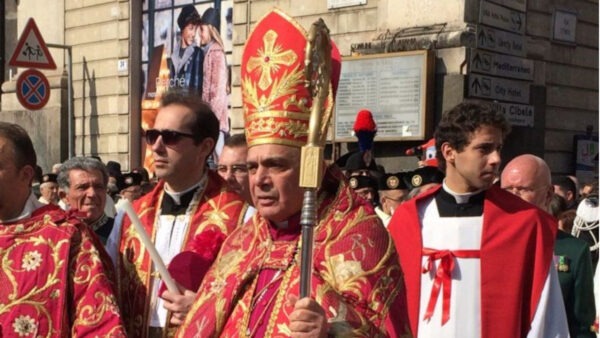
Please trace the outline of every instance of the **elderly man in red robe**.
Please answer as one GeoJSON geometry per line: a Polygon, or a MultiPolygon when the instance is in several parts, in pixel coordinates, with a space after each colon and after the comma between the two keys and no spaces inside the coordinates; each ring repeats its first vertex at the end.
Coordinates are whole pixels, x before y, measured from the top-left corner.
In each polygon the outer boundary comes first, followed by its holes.
{"type": "Polygon", "coordinates": [[[568,337],[566,319],[556,272],[552,265],[553,250],[556,227],[552,227],[551,216],[493,185],[501,164],[500,152],[510,128],[504,116],[487,105],[475,103],[461,103],[443,115],[435,133],[438,163],[446,175],[441,187],[434,188],[401,205],[394,215],[388,228],[394,239],[405,276],[410,323],[413,333],[419,337],[568,337]]]}
{"type": "Polygon", "coordinates": [[[30,188],[36,165],[36,154],[27,132],[17,125],[0,121],[0,263],[0,337],[125,337],[112,285],[104,272],[92,231],[72,213],[66,213],[57,206],[41,204],[35,197],[30,188]]]}
{"type": "MultiPolygon", "coordinates": [[[[218,121],[208,105],[197,96],[175,91],[164,95],[153,128],[145,131],[146,141],[152,148],[155,173],[161,179],[152,191],[134,202],[133,206],[164,263],[168,264],[196,237],[208,232],[216,236],[226,236],[241,223],[247,206],[239,195],[229,189],[220,176],[206,167],[206,159],[213,150],[219,132],[218,121]]],[[[123,221],[116,221],[107,248],[116,262],[120,304],[130,337],[161,337],[169,324],[180,325],[193,301],[196,290],[182,287],[180,294],[172,292],[163,293],[160,289],[161,280],[146,249],[129,218],[120,214],[118,219],[122,217],[123,221]]],[[[195,274],[191,266],[187,273],[195,274]]],[[[176,280],[181,281],[180,277],[174,276],[176,280]]]]}
{"type": "MultiPolygon", "coordinates": [[[[305,85],[305,47],[307,43],[306,33],[296,21],[275,9],[258,22],[247,42],[241,63],[245,127],[248,145],[247,161],[251,195],[258,213],[243,226],[237,229],[226,239],[215,263],[204,278],[194,305],[177,333],[177,337],[326,337],[330,335],[370,337],[386,336],[385,320],[389,312],[398,316],[396,331],[402,335],[409,326],[401,318],[405,314],[402,275],[392,241],[369,204],[358,198],[351,190],[339,169],[334,166],[326,169],[317,198],[317,223],[314,229],[314,250],[309,297],[299,299],[301,235],[300,218],[303,190],[300,186],[300,148],[306,144],[310,109],[314,102],[305,85]]],[[[330,91],[324,110],[331,112],[334,94],[330,91]]],[[[339,70],[339,63],[333,62],[332,70],[339,70]]],[[[338,77],[333,75],[333,91],[338,77]]]]}

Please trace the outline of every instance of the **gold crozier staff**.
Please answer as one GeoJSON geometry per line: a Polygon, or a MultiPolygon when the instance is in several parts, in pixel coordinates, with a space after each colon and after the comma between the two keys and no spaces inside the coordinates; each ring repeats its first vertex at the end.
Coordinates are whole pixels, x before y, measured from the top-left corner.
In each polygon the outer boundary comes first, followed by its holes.
{"type": "Polygon", "coordinates": [[[331,74],[331,53],[332,47],[328,29],[322,19],[318,19],[310,28],[305,53],[305,68],[308,90],[313,99],[310,117],[307,144],[301,150],[300,186],[305,189],[300,222],[302,229],[302,235],[300,289],[300,298],[309,297],[311,288],[310,281],[312,273],[313,239],[313,229],[317,222],[316,198],[318,189],[321,183],[323,176],[324,145],[332,109],[331,107],[326,112],[326,102],[328,98],[331,74]]]}

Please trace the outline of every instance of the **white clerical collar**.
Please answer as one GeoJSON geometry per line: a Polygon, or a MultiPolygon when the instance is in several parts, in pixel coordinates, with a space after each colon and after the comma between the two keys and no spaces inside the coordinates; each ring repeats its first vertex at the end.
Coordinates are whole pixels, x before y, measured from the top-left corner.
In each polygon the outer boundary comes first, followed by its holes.
{"type": "Polygon", "coordinates": [[[165,193],[169,195],[177,205],[181,204],[181,197],[187,193],[193,190],[194,190],[205,183],[207,176],[205,173],[202,178],[199,182],[184,190],[179,192],[170,192],[165,184],[164,189],[165,193]]]}
{"type": "Polygon", "coordinates": [[[446,180],[444,179],[442,187],[448,194],[452,195],[455,199],[457,204],[461,204],[468,203],[470,198],[475,195],[480,193],[483,189],[474,192],[460,193],[455,192],[448,187],[446,183],[446,180]]]}
{"type": "Polygon", "coordinates": [[[1,221],[4,223],[10,223],[23,219],[30,217],[33,212],[39,208],[44,206],[44,204],[38,201],[38,200],[33,193],[34,192],[31,192],[27,200],[21,213],[16,217],[12,219],[1,221]]]}

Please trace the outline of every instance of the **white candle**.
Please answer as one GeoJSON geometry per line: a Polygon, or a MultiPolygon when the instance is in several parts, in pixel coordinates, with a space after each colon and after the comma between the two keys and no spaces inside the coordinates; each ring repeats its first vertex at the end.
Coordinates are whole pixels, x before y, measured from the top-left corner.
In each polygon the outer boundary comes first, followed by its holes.
{"type": "Polygon", "coordinates": [[[174,280],[171,276],[166,267],[155,247],[142,225],[140,220],[133,208],[130,202],[126,199],[122,197],[117,204],[115,208],[125,211],[135,228],[143,244],[150,255],[156,269],[159,273],[166,286],[169,291],[176,294],[181,294],[174,280]]]}

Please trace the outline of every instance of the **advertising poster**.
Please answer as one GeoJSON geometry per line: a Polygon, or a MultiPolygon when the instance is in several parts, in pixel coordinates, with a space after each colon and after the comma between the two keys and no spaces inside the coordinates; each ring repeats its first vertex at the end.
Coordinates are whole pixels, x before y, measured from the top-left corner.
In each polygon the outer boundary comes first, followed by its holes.
{"type": "MultiPolygon", "coordinates": [[[[142,113],[141,124],[143,130],[152,129],[162,94],[170,88],[182,88],[202,97],[210,104],[220,122],[221,135],[229,132],[231,55],[232,49],[232,22],[233,0],[211,0],[207,1],[189,0],[145,0],[142,9],[142,69],[141,86],[142,96],[141,109],[142,113]]],[[[150,147],[142,140],[142,162],[152,177],[153,167],[150,147]]]]}

